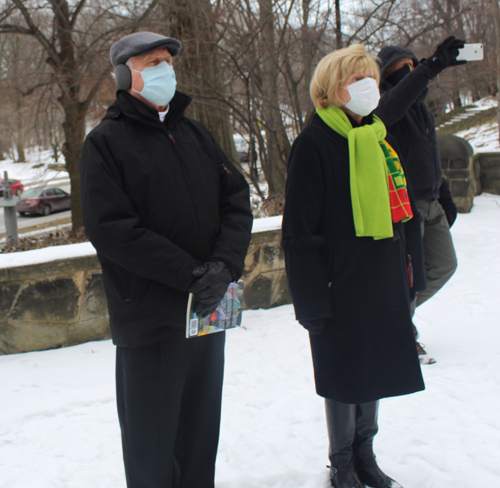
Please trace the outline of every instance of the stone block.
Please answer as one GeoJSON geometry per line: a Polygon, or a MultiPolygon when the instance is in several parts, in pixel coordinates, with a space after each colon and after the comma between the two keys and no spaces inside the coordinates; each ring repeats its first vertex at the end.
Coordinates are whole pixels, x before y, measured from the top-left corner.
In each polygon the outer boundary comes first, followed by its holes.
{"type": "Polygon", "coordinates": [[[452,194],[455,200],[458,198],[465,198],[470,197],[472,191],[473,196],[473,188],[469,180],[462,179],[460,180],[454,180],[450,181],[452,194]]]}
{"type": "Polygon", "coordinates": [[[473,163],[473,167],[474,179],[475,189],[474,194],[479,196],[482,192],[481,182],[480,177],[481,167],[478,159],[474,158],[473,163]]]}
{"type": "Polygon", "coordinates": [[[482,191],[485,192],[495,194],[500,194],[500,176],[496,176],[489,172],[483,172],[482,170],[480,179],[481,187],[482,191]]]}
{"type": "Polygon", "coordinates": [[[279,269],[284,269],[285,265],[284,252],[281,246],[279,241],[274,241],[274,242],[263,244],[263,253],[262,272],[279,269]]]}
{"type": "Polygon", "coordinates": [[[492,152],[488,153],[480,153],[475,156],[475,159],[479,160],[480,165],[482,170],[494,169],[500,167],[500,152],[492,152]]]}
{"type": "Polygon", "coordinates": [[[245,286],[244,295],[244,309],[257,309],[261,308],[266,309],[275,307],[291,303],[291,299],[288,288],[285,270],[276,270],[260,274],[257,279],[245,286]]]}
{"type": "Polygon", "coordinates": [[[466,158],[468,159],[450,159],[449,162],[448,168],[451,170],[458,170],[456,169],[468,170],[470,166],[470,158],[466,158]]]}
{"type": "Polygon", "coordinates": [[[437,140],[440,156],[442,160],[447,160],[462,159],[469,160],[473,154],[473,148],[465,139],[452,135],[443,135],[437,136],[437,140]]]}
{"type": "Polygon", "coordinates": [[[261,308],[266,309],[270,308],[271,300],[272,296],[273,278],[270,273],[265,274],[261,274],[253,281],[245,285],[244,292],[244,309],[257,309],[261,308]]]}
{"type": "Polygon", "coordinates": [[[261,271],[261,246],[251,244],[248,251],[247,255],[245,259],[245,265],[243,274],[241,279],[246,283],[248,283],[255,279],[259,275],[261,271]]]}
{"type": "Polygon", "coordinates": [[[41,350],[53,349],[68,345],[67,340],[67,330],[63,327],[37,323],[26,323],[4,324],[0,329],[0,354],[10,354],[41,350]]]}
{"type": "Polygon", "coordinates": [[[4,317],[8,315],[12,307],[16,296],[20,287],[19,284],[5,282],[0,284],[0,317],[4,317]]]}
{"type": "Polygon", "coordinates": [[[79,308],[79,301],[81,293],[75,282],[72,278],[55,278],[51,280],[44,280],[28,284],[22,288],[9,317],[11,320],[27,322],[44,323],[68,323],[73,322],[78,318],[79,308]]]}
{"type": "Polygon", "coordinates": [[[450,170],[443,171],[444,176],[449,180],[460,179],[468,179],[472,177],[472,173],[470,169],[448,169],[450,170]]]}
{"type": "Polygon", "coordinates": [[[287,281],[286,271],[284,269],[275,273],[273,287],[273,293],[270,308],[275,307],[287,304],[292,303],[291,297],[289,291],[287,281]]]}
{"type": "Polygon", "coordinates": [[[500,194],[500,152],[491,152],[489,153],[480,153],[474,156],[474,163],[478,165],[480,169],[479,184],[481,191],[496,194],[500,194]]]}
{"type": "Polygon", "coordinates": [[[80,321],[84,323],[91,320],[95,320],[97,318],[106,317],[108,316],[107,305],[102,277],[102,274],[93,274],[88,278],[86,279],[86,283],[81,312],[80,321]]]}
{"type": "Polygon", "coordinates": [[[473,204],[474,190],[472,185],[470,185],[467,196],[465,197],[454,197],[454,201],[457,207],[459,213],[468,213],[471,211],[473,204]]]}
{"type": "Polygon", "coordinates": [[[109,326],[109,319],[107,315],[104,317],[97,317],[93,320],[85,322],[78,322],[67,329],[66,342],[63,346],[74,345],[91,341],[111,339],[111,332],[109,326]]]}

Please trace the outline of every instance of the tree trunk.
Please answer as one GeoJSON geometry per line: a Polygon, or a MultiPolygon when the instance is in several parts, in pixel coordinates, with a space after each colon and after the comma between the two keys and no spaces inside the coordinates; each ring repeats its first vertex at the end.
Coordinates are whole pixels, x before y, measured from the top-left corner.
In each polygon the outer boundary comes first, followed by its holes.
{"type": "Polygon", "coordinates": [[[497,94],[498,102],[497,113],[497,117],[499,136],[499,145],[500,143],[500,10],[498,0],[491,0],[492,12],[495,30],[496,38],[496,52],[497,74],[497,94]]]}
{"type": "MultiPolygon", "coordinates": [[[[463,18],[460,14],[461,7],[460,0],[448,0],[448,5],[447,5],[450,16],[455,18],[453,30],[448,31],[450,34],[454,34],[458,39],[466,39],[464,27],[463,18]]],[[[461,75],[464,68],[458,67],[460,68],[454,68],[454,85],[452,97],[454,108],[462,107],[463,105],[460,95],[460,87],[463,86],[464,79],[461,75]]]]}
{"type": "MultiPolygon", "coordinates": [[[[302,50],[302,55],[304,66],[304,86],[309,90],[313,72],[313,60],[312,33],[309,27],[309,16],[311,4],[311,0],[303,0],[303,19],[302,50]]],[[[307,121],[311,118],[314,112],[314,106],[310,97],[308,95],[305,108],[306,116],[301,118],[300,123],[300,129],[302,129],[307,121]]],[[[303,111],[299,114],[302,115],[303,111]]]]}
{"type": "Polygon", "coordinates": [[[65,137],[62,149],[70,179],[71,195],[72,225],[72,231],[76,233],[83,228],[83,221],[80,198],[80,187],[79,168],[82,149],[85,136],[85,118],[87,105],[78,101],[70,102],[61,98],[60,101],[64,109],[65,119],[62,125],[65,137]]]}
{"type": "MultiPolygon", "coordinates": [[[[93,29],[103,15],[103,11],[92,15],[92,7],[86,6],[84,0],[73,1],[65,0],[50,0],[45,6],[40,6],[41,12],[38,8],[29,7],[24,0],[9,0],[13,5],[0,21],[0,33],[10,33],[33,36],[45,51],[44,59],[53,71],[53,82],[58,86],[60,93],[58,100],[64,112],[64,120],[62,124],[65,140],[62,149],[71,183],[72,230],[77,233],[83,226],[79,182],[79,166],[85,133],[85,118],[91,102],[96,95],[104,79],[108,76],[109,68],[104,66],[100,67],[99,45],[108,41],[113,33],[113,27],[110,23],[103,33],[99,34],[93,29]],[[77,20],[83,9],[87,9],[87,19],[82,26],[77,25],[77,20]],[[11,13],[24,19],[25,25],[17,25],[13,14],[14,24],[9,17],[11,13]],[[90,26],[88,31],[80,30],[83,25],[90,26]],[[45,29],[50,33],[50,37],[44,36],[45,29]],[[31,16],[31,10],[36,14],[36,18],[31,16]],[[48,8],[53,12],[49,17],[48,8]]],[[[149,7],[138,22],[144,21],[150,13],[149,7]]],[[[111,10],[106,10],[106,6],[102,6],[107,15],[111,15],[111,10]]]]}
{"type": "Polygon", "coordinates": [[[263,54],[260,67],[261,83],[260,90],[262,97],[262,120],[266,138],[267,157],[263,164],[263,168],[269,188],[269,196],[278,195],[283,195],[285,190],[286,170],[286,162],[290,149],[290,145],[281,116],[279,108],[278,85],[279,74],[277,64],[277,58],[275,46],[273,10],[273,0],[259,0],[261,36],[263,54]]]}
{"type": "Polygon", "coordinates": [[[14,162],[26,162],[25,152],[24,147],[24,143],[20,141],[16,144],[17,156],[18,154],[16,161],[14,162]]]}
{"type": "Polygon", "coordinates": [[[224,151],[238,167],[239,159],[234,143],[232,126],[227,105],[222,101],[225,97],[225,90],[222,70],[217,45],[216,20],[213,7],[209,0],[170,0],[164,3],[165,16],[170,19],[170,23],[162,34],[179,39],[183,46],[177,68],[179,85],[179,89],[195,97],[187,111],[187,115],[203,123],[209,130],[224,151]]]}
{"type": "Polygon", "coordinates": [[[341,19],[340,0],[335,0],[335,7],[336,29],[336,48],[339,49],[343,47],[341,28],[341,19]]]}

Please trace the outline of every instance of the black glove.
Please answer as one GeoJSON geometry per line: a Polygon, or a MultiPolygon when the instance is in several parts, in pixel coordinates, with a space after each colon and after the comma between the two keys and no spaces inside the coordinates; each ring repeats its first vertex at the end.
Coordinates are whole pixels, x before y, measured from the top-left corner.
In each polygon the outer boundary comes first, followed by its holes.
{"type": "Polygon", "coordinates": [[[458,210],[456,204],[454,203],[452,195],[449,184],[447,180],[443,178],[443,181],[441,185],[440,190],[438,201],[444,210],[449,227],[451,228],[455,221],[457,217],[458,210]]]}
{"type": "Polygon", "coordinates": [[[232,279],[231,274],[225,263],[218,261],[210,261],[194,269],[192,273],[195,279],[188,290],[189,292],[194,294],[194,300],[193,311],[198,315],[204,317],[213,313],[223,298],[232,279]]]}
{"type": "Polygon", "coordinates": [[[451,66],[455,66],[464,64],[468,61],[457,61],[456,58],[459,53],[459,49],[464,48],[464,41],[458,39],[454,36],[450,36],[439,45],[433,55],[425,60],[426,63],[434,72],[437,75],[445,69],[451,66]]]}
{"type": "Polygon", "coordinates": [[[320,319],[304,320],[300,320],[299,323],[312,335],[319,335],[324,330],[326,323],[326,318],[322,318],[320,319]]]}

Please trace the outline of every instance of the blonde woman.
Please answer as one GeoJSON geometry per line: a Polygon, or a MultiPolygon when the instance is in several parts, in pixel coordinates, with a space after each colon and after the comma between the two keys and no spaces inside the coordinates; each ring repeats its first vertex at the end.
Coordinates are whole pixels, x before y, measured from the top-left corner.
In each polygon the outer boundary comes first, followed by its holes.
{"type": "Polygon", "coordinates": [[[309,331],[317,393],[325,398],[332,486],[336,488],[391,488],[402,487],[378,468],[373,449],[373,439],[378,430],[377,415],[380,398],[409,394],[424,388],[412,327],[410,303],[416,292],[425,288],[422,247],[419,220],[395,147],[382,122],[372,114],[378,103],[379,67],[362,45],[352,45],[325,56],[317,67],[309,90],[317,112],[295,141],[289,159],[283,227],[287,274],[297,320],[309,331]]]}

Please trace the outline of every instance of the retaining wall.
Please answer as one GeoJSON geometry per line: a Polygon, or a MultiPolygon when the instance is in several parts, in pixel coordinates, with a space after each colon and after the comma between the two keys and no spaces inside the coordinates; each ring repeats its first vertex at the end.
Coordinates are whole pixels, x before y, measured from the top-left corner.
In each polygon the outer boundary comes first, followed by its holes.
{"type": "MultiPolygon", "coordinates": [[[[0,255],[0,354],[7,354],[49,349],[73,345],[89,341],[106,339],[110,338],[109,321],[100,265],[90,242],[20,253],[0,255]],[[72,254],[76,249],[80,255],[64,257],[64,254],[72,254]],[[22,262],[31,260],[33,264],[22,262]]],[[[257,227],[253,234],[245,265],[245,271],[242,278],[245,282],[244,307],[248,309],[269,308],[291,302],[287,287],[283,252],[280,245],[281,233],[279,229],[280,217],[260,220],[274,223],[273,228],[261,230],[257,227]]]]}
{"type": "Polygon", "coordinates": [[[473,158],[475,166],[476,165],[480,168],[478,181],[480,186],[480,191],[495,194],[500,194],[500,152],[491,152],[487,153],[478,153],[473,158]]]}

